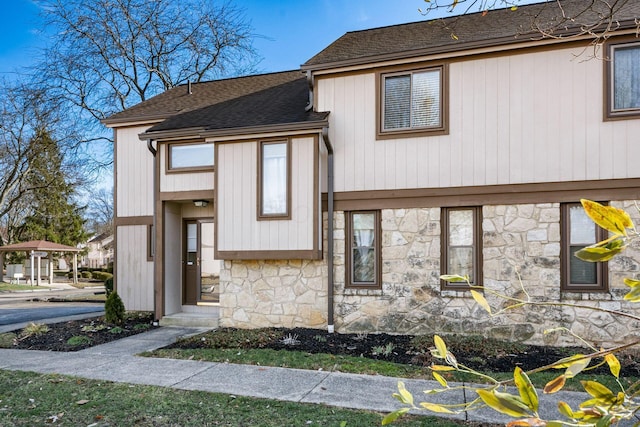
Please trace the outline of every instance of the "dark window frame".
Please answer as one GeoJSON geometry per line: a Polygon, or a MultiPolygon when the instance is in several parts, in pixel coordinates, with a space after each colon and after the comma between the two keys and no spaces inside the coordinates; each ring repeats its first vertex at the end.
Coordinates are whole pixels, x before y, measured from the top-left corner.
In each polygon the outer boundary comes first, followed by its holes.
{"type": "Polygon", "coordinates": [[[614,75],[615,59],[614,57],[616,49],[635,48],[640,48],[640,43],[635,36],[617,39],[614,41],[609,41],[605,43],[605,48],[606,60],[603,61],[604,67],[604,82],[603,86],[604,90],[603,96],[604,100],[604,121],[614,120],[635,119],[640,118],[640,107],[625,109],[615,110],[614,105],[614,75]]]}
{"type": "MultiPolygon", "coordinates": [[[[574,284],[570,283],[570,258],[571,254],[570,233],[571,228],[570,219],[570,207],[581,206],[579,202],[574,203],[565,203],[561,204],[561,246],[560,250],[561,270],[561,291],[568,292],[608,292],[608,263],[604,262],[596,263],[596,284],[574,284]]],[[[595,224],[595,236],[596,242],[604,240],[608,237],[605,230],[595,224]]]]}
{"type": "Polygon", "coordinates": [[[360,211],[349,211],[345,212],[345,288],[356,289],[382,289],[382,280],[381,231],[381,212],[378,210],[364,210],[360,211]],[[354,246],[353,237],[353,214],[374,214],[374,223],[375,227],[374,234],[374,243],[373,247],[375,252],[374,258],[375,262],[374,282],[370,283],[362,282],[354,282],[353,277],[353,250],[354,246]]]}
{"type": "Polygon", "coordinates": [[[205,171],[208,172],[215,171],[215,148],[213,143],[202,141],[191,141],[187,142],[182,142],[170,143],[166,144],[166,173],[185,173],[205,171]],[[214,157],[212,165],[197,166],[179,167],[174,167],[172,164],[172,151],[173,147],[183,147],[189,145],[211,145],[213,149],[214,157]]]}
{"type": "MultiPolygon", "coordinates": [[[[482,206],[468,206],[466,207],[447,207],[441,208],[441,275],[452,274],[456,274],[448,272],[449,252],[449,212],[471,210],[473,214],[473,281],[471,281],[471,286],[482,286],[483,281],[482,270],[482,264],[483,260],[482,255],[483,248],[482,229],[482,206]]],[[[441,279],[441,290],[448,290],[463,291],[471,289],[466,282],[448,282],[441,279]]]]}
{"type": "Polygon", "coordinates": [[[380,140],[421,136],[445,135],[449,133],[449,86],[448,82],[449,76],[448,64],[444,63],[431,64],[417,68],[395,67],[376,73],[376,112],[376,138],[380,140]],[[385,83],[387,77],[396,77],[406,75],[412,76],[414,74],[424,72],[434,71],[436,70],[440,71],[440,123],[438,126],[420,127],[412,127],[397,129],[384,129],[385,83]]]}
{"type": "Polygon", "coordinates": [[[257,192],[257,220],[291,220],[292,169],[291,164],[292,154],[291,152],[292,146],[290,138],[283,139],[279,139],[258,141],[257,192]],[[286,171],[287,175],[286,180],[286,212],[282,213],[264,214],[263,197],[264,188],[263,173],[263,159],[263,147],[267,145],[273,145],[276,144],[286,144],[286,171]]]}

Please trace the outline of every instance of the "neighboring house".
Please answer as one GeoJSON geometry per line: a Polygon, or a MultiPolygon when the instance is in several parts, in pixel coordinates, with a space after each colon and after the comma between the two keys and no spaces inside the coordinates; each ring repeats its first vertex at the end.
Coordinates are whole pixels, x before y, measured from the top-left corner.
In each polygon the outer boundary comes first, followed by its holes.
{"type": "Polygon", "coordinates": [[[86,248],[87,254],[81,257],[80,263],[82,267],[98,269],[104,269],[108,268],[110,263],[114,261],[114,252],[113,243],[114,237],[112,233],[101,233],[101,234],[94,236],[83,246],[86,248]]]}
{"type": "MultiPolygon", "coordinates": [[[[496,308],[503,304],[492,294],[523,295],[519,282],[533,299],[587,305],[624,311],[634,309],[621,299],[626,291],[621,279],[640,275],[640,250],[636,245],[606,265],[584,264],[571,255],[574,251],[603,237],[577,204],[584,197],[624,208],[640,223],[634,202],[640,199],[640,40],[634,36],[640,4],[631,1],[618,12],[618,28],[604,44],[592,48],[585,39],[540,39],[537,34],[523,34],[541,5],[522,6],[516,11],[504,10],[347,33],[303,65],[301,70],[179,86],[103,121],[115,131],[116,286],[128,309],[155,310],[157,318],[218,302],[221,326],[248,327],[272,326],[326,328],[340,332],[441,333],[480,333],[494,337],[560,345],[569,340],[558,333],[543,335],[544,329],[563,326],[599,344],[625,340],[634,329],[629,320],[574,307],[527,307],[493,320],[477,305],[463,285],[441,282],[440,274],[469,274],[496,308]]],[[[573,2],[564,1],[568,14],[573,2]]]]}

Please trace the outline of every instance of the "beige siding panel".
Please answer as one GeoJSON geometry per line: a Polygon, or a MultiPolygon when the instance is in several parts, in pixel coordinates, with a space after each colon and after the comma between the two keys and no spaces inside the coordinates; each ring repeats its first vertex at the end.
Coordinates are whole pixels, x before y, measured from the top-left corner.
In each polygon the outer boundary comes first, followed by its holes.
{"type": "Polygon", "coordinates": [[[138,135],[146,130],[146,127],[117,128],[116,163],[116,174],[117,180],[116,191],[117,209],[116,216],[147,216],[153,214],[153,172],[154,158],[147,148],[147,144],[139,139],[138,135]]]}
{"type": "Polygon", "coordinates": [[[214,172],[172,173],[168,173],[166,168],[167,160],[166,150],[162,147],[157,151],[161,157],[159,162],[162,166],[162,171],[160,175],[160,184],[162,193],[163,192],[196,191],[197,190],[213,190],[214,186],[214,172]]]}
{"type": "Polygon", "coordinates": [[[449,67],[449,135],[375,140],[375,73],[369,72],[318,79],[317,84],[318,111],[330,111],[330,138],[335,147],[335,191],[350,191],[510,184],[640,177],[640,168],[634,167],[631,160],[639,150],[634,135],[640,134],[640,120],[602,121],[602,103],[603,65],[599,59],[581,60],[575,56],[585,53],[580,49],[562,49],[553,51],[474,59],[451,63],[449,67]]]}
{"type": "Polygon", "coordinates": [[[165,203],[164,214],[164,281],[165,303],[165,314],[172,314],[181,311],[182,303],[182,264],[183,250],[182,235],[183,225],[181,213],[181,206],[176,203],[165,203]]]}
{"type": "Polygon", "coordinates": [[[147,226],[117,226],[117,290],[127,310],[146,310],[153,311],[154,307],[153,294],[153,262],[147,261],[147,226]]]}
{"type": "Polygon", "coordinates": [[[292,139],[291,148],[291,211],[291,220],[257,220],[257,142],[248,142],[220,144],[218,151],[218,223],[218,250],[223,251],[313,250],[314,162],[315,139],[310,137],[292,139]]]}

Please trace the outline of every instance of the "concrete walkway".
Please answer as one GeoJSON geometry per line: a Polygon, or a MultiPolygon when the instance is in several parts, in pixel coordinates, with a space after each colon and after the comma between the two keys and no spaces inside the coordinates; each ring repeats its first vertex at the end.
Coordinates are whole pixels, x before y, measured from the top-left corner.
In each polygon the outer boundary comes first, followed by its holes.
{"type": "MultiPolygon", "coordinates": [[[[464,401],[463,391],[453,391],[443,394],[425,396],[422,391],[442,387],[434,381],[403,379],[380,376],[360,375],[342,373],[195,361],[138,357],[134,354],[166,346],[179,338],[203,332],[202,328],[163,327],[155,330],[77,352],[65,353],[7,349],[0,349],[0,369],[62,374],[85,378],[135,384],[153,385],[188,390],[197,390],[297,402],[324,404],[332,406],[388,412],[398,409],[401,405],[390,396],[396,391],[398,381],[404,381],[416,400],[426,399],[435,403],[451,403],[464,401]]],[[[586,395],[582,393],[562,392],[551,396],[540,394],[540,415],[552,419],[560,418],[556,408],[559,400],[567,401],[574,410],[586,395]]],[[[488,409],[467,413],[467,420],[500,423],[512,420],[488,409]]],[[[465,419],[465,414],[450,418],[465,419]]],[[[431,413],[419,412],[426,415],[431,413]]]]}

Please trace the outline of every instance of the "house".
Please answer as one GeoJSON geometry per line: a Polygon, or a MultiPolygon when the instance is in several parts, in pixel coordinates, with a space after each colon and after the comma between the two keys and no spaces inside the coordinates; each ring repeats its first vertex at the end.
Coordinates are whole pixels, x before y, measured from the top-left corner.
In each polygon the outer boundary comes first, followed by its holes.
{"type": "Polygon", "coordinates": [[[110,263],[113,262],[113,233],[101,233],[90,238],[85,245],[83,245],[87,252],[80,260],[81,266],[91,268],[93,269],[108,268],[110,263]]]}
{"type": "MultiPolygon", "coordinates": [[[[638,224],[640,215],[633,207],[640,198],[640,144],[640,46],[634,17],[640,17],[640,4],[631,1],[617,10],[615,31],[602,43],[591,46],[587,36],[545,38],[530,30],[532,17],[552,21],[551,5],[535,5],[347,33],[302,65],[302,70],[242,77],[177,87],[104,120],[115,133],[115,284],[128,309],[154,310],[158,319],[175,313],[219,309],[222,327],[302,326],[340,332],[439,333],[478,332],[493,337],[559,345],[571,340],[560,332],[544,334],[544,329],[566,327],[594,342],[608,344],[624,341],[636,332],[631,320],[562,304],[569,303],[625,311],[635,309],[624,301],[623,277],[640,277],[640,248],[636,245],[606,265],[586,264],[571,256],[578,248],[601,239],[603,233],[586,218],[578,203],[584,197],[627,209],[638,224]],[[557,305],[526,307],[492,319],[476,304],[464,284],[441,282],[440,274],[468,274],[496,308],[504,302],[493,295],[523,296],[523,288],[535,301],[548,300],[557,305]]],[[[591,0],[563,1],[567,13],[591,0]]],[[[556,34],[564,36],[580,31],[569,26],[556,34]]]]}

